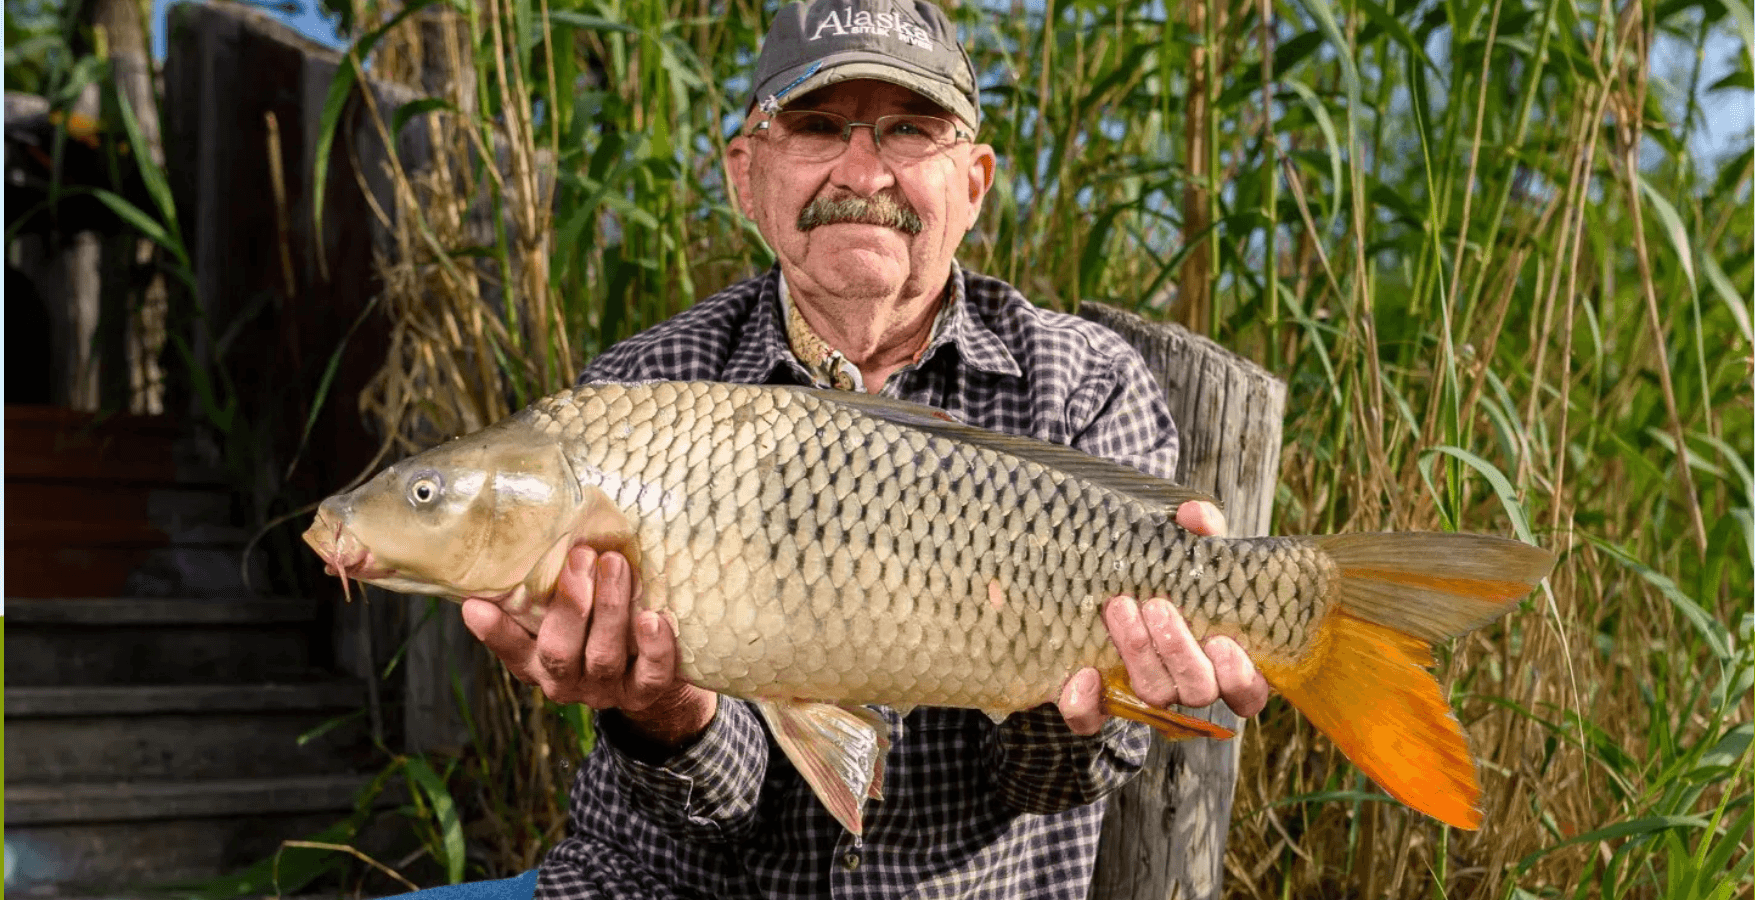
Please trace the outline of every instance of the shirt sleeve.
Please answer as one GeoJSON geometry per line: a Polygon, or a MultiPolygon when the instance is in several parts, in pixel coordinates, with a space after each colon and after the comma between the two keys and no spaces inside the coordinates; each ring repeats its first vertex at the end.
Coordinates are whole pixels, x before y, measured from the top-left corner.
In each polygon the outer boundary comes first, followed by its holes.
{"type": "Polygon", "coordinates": [[[1056,706],[1051,704],[1012,714],[997,728],[998,763],[996,781],[1002,799],[1011,807],[1025,813],[1052,814],[1099,800],[1128,782],[1141,769],[1149,746],[1150,732],[1145,726],[1115,718],[1109,719],[1095,736],[1073,734],[1056,706]]]}
{"type": "Polygon", "coordinates": [[[1179,433],[1157,381],[1134,349],[1121,343],[1108,372],[1083,384],[1070,399],[1067,412],[1072,437],[1070,445],[1085,452],[1128,465],[1159,478],[1175,479],[1180,449],[1179,433]]]}
{"type": "Polygon", "coordinates": [[[729,841],[747,832],[753,821],[765,776],[769,750],[765,732],[748,702],[721,695],[714,718],[697,741],[665,758],[657,758],[650,745],[640,740],[619,712],[601,711],[596,718],[601,751],[609,755],[631,807],[679,840],[729,841]]]}

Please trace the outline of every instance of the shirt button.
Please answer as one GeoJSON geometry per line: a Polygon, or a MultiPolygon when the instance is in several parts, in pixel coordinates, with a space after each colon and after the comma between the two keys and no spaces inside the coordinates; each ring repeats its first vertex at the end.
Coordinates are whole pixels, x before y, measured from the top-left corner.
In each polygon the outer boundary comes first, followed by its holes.
{"type": "Polygon", "coordinates": [[[855,870],[859,866],[861,859],[860,854],[856,851],[849,851],[843,856],[842,861],[844,868],[849,871],[855,870]]]}

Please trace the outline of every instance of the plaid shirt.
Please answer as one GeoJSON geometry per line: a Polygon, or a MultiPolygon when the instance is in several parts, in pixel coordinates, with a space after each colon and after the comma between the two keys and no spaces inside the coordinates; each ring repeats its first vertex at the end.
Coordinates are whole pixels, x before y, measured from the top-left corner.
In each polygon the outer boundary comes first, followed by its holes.
{"type": "MultiPolygon", "coordinates": [[[[1137,772],[1151,737],[1144,727],[1112,718],[1096,737],[1074,736],[1052,704],[1014,714],[998,725],[978,711],[921,707],[904,717],[880,707],[892,731],[882,799],[865,805],[865,838],[856,841],[828,814],[744,701],[721,697],[716,716],[698,742],[667,757],[640,742],[617,712],[598,713],[599,741],[581,768],[571,793],[570,834],[550,851],[541,868],[536,897],[545,900],[597,897],[837,897],[1084,898],[1091,878],[1105,797],[1137,772]]],[[[920,360],[893,373],[882,393],[939,407],[970,424],[1062,443],[1168,478],[1174,474],[1179,440],[1157,386],[1138,354],[1112,332],[1071,316],[1038,309],[1004,282],[953,268],[948,309],[920,360]]],[[[787,347],[775,270],[715,294],[662,324],[611,347],[586,369],[579,381],[689,380],[811,384],[811,376],[787,347]]]]}

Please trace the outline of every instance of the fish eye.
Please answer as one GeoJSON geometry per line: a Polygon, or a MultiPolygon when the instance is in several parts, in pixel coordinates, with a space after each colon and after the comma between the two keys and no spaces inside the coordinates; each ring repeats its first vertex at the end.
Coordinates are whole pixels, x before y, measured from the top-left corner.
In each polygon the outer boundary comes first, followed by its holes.
{"type": "Polygon", "coordinates": [[[407,492],[409,500],[417,505],[429,505],[438,499],[443,489],[443,481],[438,473],[428,470],[416,474],[409,483],[407,492]]]}

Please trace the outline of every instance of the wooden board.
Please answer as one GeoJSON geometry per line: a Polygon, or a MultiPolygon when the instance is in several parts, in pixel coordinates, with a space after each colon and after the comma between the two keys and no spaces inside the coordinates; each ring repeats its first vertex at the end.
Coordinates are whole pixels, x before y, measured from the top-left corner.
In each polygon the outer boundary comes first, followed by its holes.
{"type": "Polygon", "coordinates": [[[120,594],[130,574],[146,559],[151,550],[168,545],[170,537],[149,520],[149,502],[154,491],[175,484],[177,473],[172,449],[177,427],[165,417],[122,415],[107,418],[63,408],[8,405],[5,412],[5,593],[12,597],[112,596],[120,594]]]}

